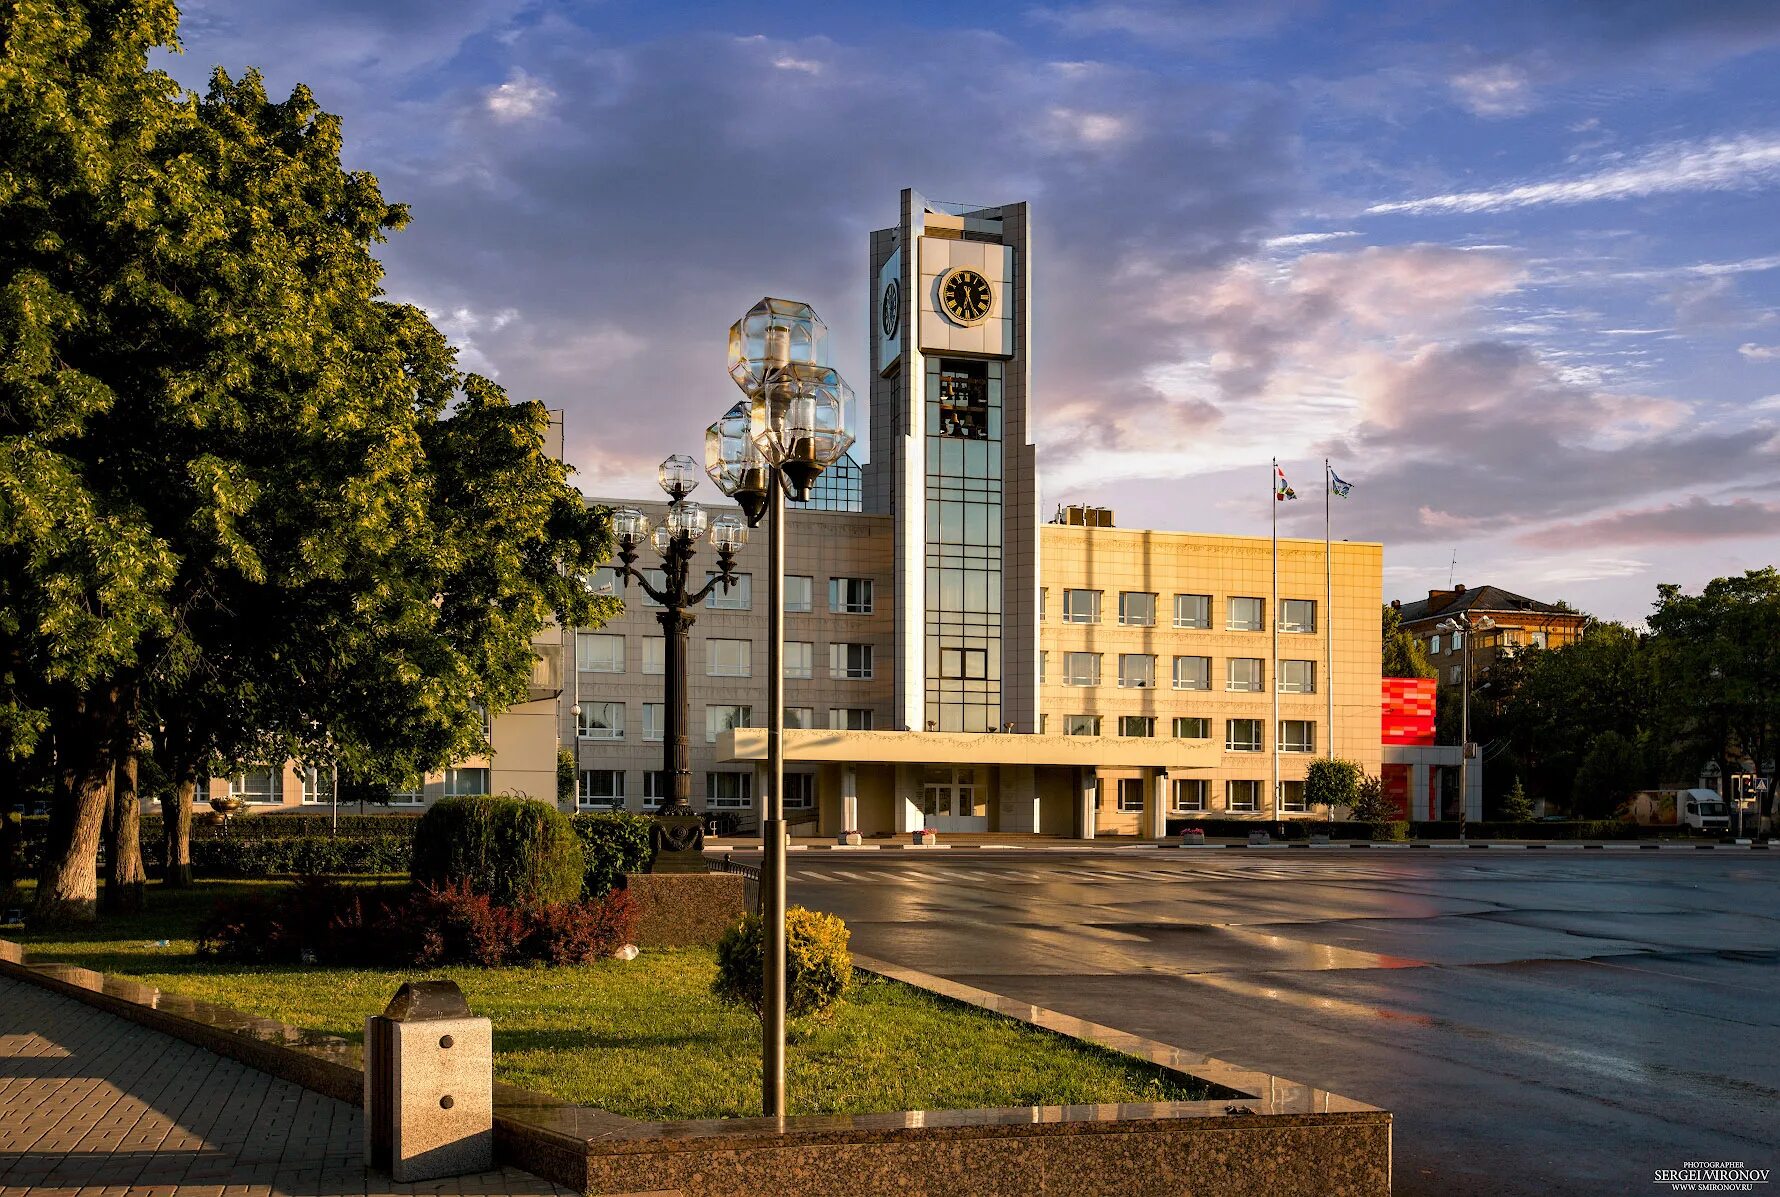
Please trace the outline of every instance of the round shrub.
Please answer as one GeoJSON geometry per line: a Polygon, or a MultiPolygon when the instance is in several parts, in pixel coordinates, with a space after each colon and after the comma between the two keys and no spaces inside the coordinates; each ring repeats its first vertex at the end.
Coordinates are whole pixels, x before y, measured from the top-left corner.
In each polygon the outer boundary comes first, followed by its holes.
{"type": "MultiPolygon", "coordinates": [[[[792,1018],[826,1013],[843,997],[853,978],[848,942],[851,935],[840,917],[791,906],[786,913],[787,947],[787,1015],[792,1018]]],[[[759,915],[749,913],[725,932],[717,947],[718,973],[712,992],[724,1004],[745,1006],[760,1017],[763,998],[764,949],[763,921],[759,915]]]]}
{"type": "Polygon", "coordinates": [[[579,812],[569,817],[586,857],[582,898],[599,898],[615,890],[627,874],[644,872],[649,862],[650,854],[649,832],[654,822],[653,817],[627,812],[579,812]]]}
{"type": "Polygon", "coordinates": [[[447,798],[434,805],[420,820],[414,835],[411,875],[416,882],[435,889],[464,888],[504,906],[573,901],[581,895],[584,865],[582,849],[567,817],[550,805],[529,799],[481,796],[447,798]]]}

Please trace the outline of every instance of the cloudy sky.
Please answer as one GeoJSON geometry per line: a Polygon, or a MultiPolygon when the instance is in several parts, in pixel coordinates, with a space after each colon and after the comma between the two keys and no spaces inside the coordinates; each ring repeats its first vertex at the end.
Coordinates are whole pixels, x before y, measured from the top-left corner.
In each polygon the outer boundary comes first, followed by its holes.
{"type": "Polygon", "coordinates": [[[1660,580],[1688,585],[1780,559],[1780,5],[1770,0],[1489,0],[950,3],[528,2],[521,0],[190,0],[173,72],[198,87],[213,65],[262,68],[275,92],[304,81],[346,121],[350,165],[373,171],[416,218],[386,249],[390,292],[427,308],[472,368],[568,412],[569,454],[588,493],[638,494],[661,455],[698,449],[700,430],[735,397],[724,371],[725,327],[763,293],[809,299],[834,328],[841,370],[864,384],[868,230],[893,223],[902,186],[948,201],[1033,203],[1035,383],[1045,500],[1108,503],[1122,524],[1266,534],[1268,460],[1277,454],[1303,499],[1282,509],[1284,530],[1320,536],[1322,457],[1355,487],[1337,507],[1336,535],[1386,542],[1386,594],[1408,598],[1449,580],[1495,584],[1624,619],[1641,619],[1660,580]]]}

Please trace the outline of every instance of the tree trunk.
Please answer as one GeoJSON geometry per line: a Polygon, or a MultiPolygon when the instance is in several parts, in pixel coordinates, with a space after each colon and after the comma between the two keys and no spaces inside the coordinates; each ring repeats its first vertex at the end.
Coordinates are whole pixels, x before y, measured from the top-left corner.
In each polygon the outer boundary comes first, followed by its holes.
{"type": "Polygon", "coordinates": [[[161,797],[163,820],[163,885],[170,888],[189,887],[193,881],[190,847],[193,803],[197,794],[197,766],[188,760],[173,760],[170,772],[171,787],[161,797]]]}
{"type": "Polygon", "coordinates": [[[97,916],[97,856],[112,776],[118,702],[115,686],[101,686],[62,706],[55,715],[56,770],[47,843],[29,923],[34,929],[90,922],[97,916]]]}
{"type": "Polygon", "coordinates": [[[110,816],[106,844],[107,873],[103,908],[109,913],[133,912],[142,909],[146,876],[140,848],[140,802],[137,785],[139,766],[139,749],[133,730],[121,742],[115,765],[110,816]]]}

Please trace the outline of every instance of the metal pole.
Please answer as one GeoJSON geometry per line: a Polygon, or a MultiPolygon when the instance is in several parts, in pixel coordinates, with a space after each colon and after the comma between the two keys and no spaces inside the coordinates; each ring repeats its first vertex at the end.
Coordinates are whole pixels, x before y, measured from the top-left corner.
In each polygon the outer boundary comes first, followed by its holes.
{"type": "Polygon", "coordinates": [[[1466,840],[1466,819],[1468,799],[1469,759],[1470,745],[1469,722],[1469,705],[1471,685],[1471,675],[1470,671],[1472,631],[1471,620],[1467,617],[1462,620],[1462,707],[1461,754],[1459,770],[1459,841],[1466,840]]]}
{"type": "Polygon", "coordinates": [[[1270,474],[1270,502],[1272,522],[1272,583],[1267,617],[1271,631],[1271,659],[1269,663],[1268,676],[1264,681],[1272,695],[1272,712],[1271,727],[1267,729],[1265,742],[1271,745],[1271,815],[1276,822],[1279,818],[1279,694],[1277,680],[1279,604],[1278,599],[1278,570],[1277,515],[1280,502],[1278,465],[1275,457],[1270,474]]]}
{"type": "Polygon", "coordinates": [[[785,1077],[786,1022],[786,834],[783,803],[784,750],[784,611],[783,600],[785,493],[779,470],[769,470],[768,547],[768,668],[769,678],[766,794],[762,796],[764,805],[761,883],[764,931],[762,1106],[764,1116],[783,1118],[786,1112],[785,1077]]]}
{"type": "Polygon", "coordinates": [[[687,604],[687,571],[691,545],[682,545],[677,537],[666,559],[665,598],[658,619],[664,631],[664,792],[660,796],[660,807],[683,813],[690,811],[691,783],[689,732],[689,688],[686,677],[690,628],[695,618],[687,604]]]}
{"type": "MultiPolygon", "coordinates": [[[[1332,482],[1329,460],[1325,459],[1324,499],[1325,503],[1325,675],[1323,682],[1327,697],[1327,755],[1332,761],[1335,757],[1335,711],[1333,677],[1333,603],[1332,599],[1331,498],[1332,482]]],[[[1333,820],[1333,809],[1331,804],[1329,818],[1333,820]]]]}

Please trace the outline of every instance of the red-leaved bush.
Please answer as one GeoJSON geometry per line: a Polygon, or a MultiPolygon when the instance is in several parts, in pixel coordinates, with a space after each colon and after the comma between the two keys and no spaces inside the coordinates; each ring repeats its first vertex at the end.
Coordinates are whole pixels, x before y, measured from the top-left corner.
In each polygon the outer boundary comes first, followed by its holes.
{"type": "Polygon", "coordinates": [[[514,907],[502,905],[461,885],[436,888],[348,886],[322,878],[305,878],[269,897],[220,902],[199,930],[198,953],[234,962],[438,966],[460,964],[494,967],[528,961],[556,965],[584,963],[609,956],[634,938],[635,912],[629,894],[620,890],[596,900],[514,907]]]}

